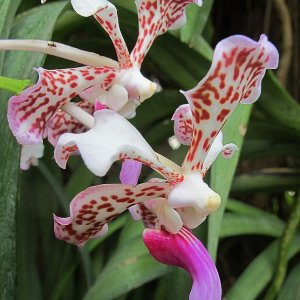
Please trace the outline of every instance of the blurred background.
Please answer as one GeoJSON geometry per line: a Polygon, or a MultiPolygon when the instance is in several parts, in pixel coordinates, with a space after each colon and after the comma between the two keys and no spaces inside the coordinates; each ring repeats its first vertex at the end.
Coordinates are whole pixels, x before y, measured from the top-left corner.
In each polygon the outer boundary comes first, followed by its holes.
{"type": "MultiPolygon", "coordinates": [[[[224,299],[233,300],[267,299],[300,300],[300,234],[299,229],[300,203],[300,67],[299,22],[300,2],[296,0],[268,0],[258,1],[242,0],[220,1],[205,0],[202,8],[190,4],[187,10],[187,24],[183,29],[166,33],[155,41],[142,66],[142,73],[160,84],[162,90],[140,106],[132,122],[156,151],[181,164],[188,148],[172,143],[173,127],[171,117],[177,107],[186,101],[179,91],[193,88],[208,72],[215,44],[229,35],[244,34],[255,40],[264,32],[280,51],[280,66],[275,72],[268,72],[263,82],[261,98],[253,105],[240,105],[223,129],[225,142],[234,142],[240,147],[232,160],[218,159],[205,179],[223,198],[221,208],[195,231],[214,259],[221,277],[224,299]]],[[[116,163],[105,177],[99,179],[89,172],[79,157],[72,157],[66,171],[62,171],[53,161],[53,147],[46,142],[46,154],[36,168],[20,172],[18,163],[19,149],[6,125],[6,105],[10,94],[0,90],[1,98],[0,133],[1,141],[0,168],[1,172],[0,195],[1,248],[0,299],[85,299],[90,300],[187,299],[192,281],[184,271],[157,263],[149,254],[142,241],[143,224],[133,221],[127,212],[109,224],[109,233],[102,238],[90,241],[82,250],[54,238],[52,215],[68,216],[68,204],[76,194],[89,186],[102,183],[119,183],[120,164],[116,163]]],[[[0,38],[31,38],[56,41],[116,59],[115,52],[108,36],[93,18],[83,18],[76,14],[68,1],[50,1],[42,7],[38,0],[9,1],[1,0],[0,38]]],[[[79,66],[69,61],[40,54],[11,51],[0,54],[2,75],[22,79],[37,79],[32,67],[43,66],[48,69],[79,66]]],[[[121,29],[130,51],[135,44],[138,28],[134,1],[113,1],[118,9],[121,29]]],[[[157,176],[144,166],[140,181],[157,176]]]]}

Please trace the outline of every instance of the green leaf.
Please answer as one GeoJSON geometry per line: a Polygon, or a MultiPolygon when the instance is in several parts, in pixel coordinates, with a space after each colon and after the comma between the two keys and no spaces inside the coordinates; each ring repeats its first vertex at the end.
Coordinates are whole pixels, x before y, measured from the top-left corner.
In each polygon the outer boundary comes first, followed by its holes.
{"type": "Polygon", "coordinates": [[[132,239],[126,244],[122,244],[122,246],[118,247],[114,254],[94,284],[87,293],[84,298],[86,300],[108,300],[117,297],[142,285],[147,282],[165,274],[167,270],[166,266],[157,262],[150,256],[148,251],[142,241],[142,238],[140,237],[132,239]]]}
{"type": "MultiPolygon", "coordinates": [[[[6,143],[0,153],[0,168],[4,179],[0,183],[0,236],[2,240],[7,242],[1,244],[0,249],[0,299],[11,299],[15,298],[16,256],[16,207],[19,172],[19,148],[8,127],[6,116],[6,104],[9,97],[9,93],[5,91],[0,93],[1,102],[0,129],[0,139],[6,143]]],[[[36,38],[49,39],[51,35],[57,17],[65,6],[65,2],[60,2],[39,7],[24,13],[16,18],[10,33],[10,38],[18,39],[23,38],[36,38]]],[[[5,56],[3,67],[3,75],[9,77],[23,78],[25,79],[32,78],[32,67],[41,65],[45,56],[40,54],[25,53],[19,52],[8,52],[5,56]]],[[[18,281],[26,284],[31,283],[22,276],[26,276],[26,261],[22,259],[22,249],[28,241],[23,239],[21,230],[18,237],[19,243],[19,276],[18,281]]],[[[6,18],[8,23],[12,16],[12,12],[16,10],[18,1],[1,1],[1,21],[6,18]],[[3,14],[5,9],[9,15],[5,17],[3,14]],[[14,3],[9,6],[8,3],[14,3]]],[[[18,219],[18,227],[21,229],[23,225],[22,219],[18,219]]],[[[8,29],[0,25],[1,32],[7,32],[8,29]]],[[[19,286],[20,289],[25,291],[25,287],[19,286]]],[[[27,287],[26,291],[31,291],[27,287]]],[[[7,36],[3,33],[3,37],[7,36]]]]}
{"type": "Polygon", "coordinates": [[[187,12],[187,23],[180,31],[180,35],[181,41],[187,43],[190,47],[194,47],[196,39],[202,34],[204,28],[209,16],[212,7],[213,1],[214,0],[205,0],[207,1],[203,1],[203,5],[201,7],[194,5],[189,5],[186,10],[187,12]]]}
{"type": "Polygon", "coordinates": [[[263,82],[262,91],[262,95],[260,100],[257,105],[269,118],[272,122],[276,122],[283,126],[287,128],[295,129],[299,131],[300,127],[300,106],[289,94],[281,85],[278,80],[272,72],[268,72],[267,76],[263,82]]]}
{"type": "Polygon", "coordinates": [[[230,160],[224,160],[224,158],[220,156],[214,163],[212,167],[211,174],[210,185],[213,190],[220,194],[222,202],[218,210],[209,217],[208,224],[209,222],[208,231],[208,250],[215,261],[223,216],[231,185],[236,168],[243,143],[244,137],[252,107],[249,105],[239,105],[227,122],[222,130],[224,135],[225,142],[233,142],[240,148],[230,160]]]}
{"type": "Polygon", "coordinates": [[[192,281],[191,278],[188,273],[184,270],[180,268],[175,267],[171,267],[171,272],[166,276],[167,288],[167,292],[168,290],[166,297],[167,300],[180,299],[189,299],[189,294],[191,290],[192,285],[192,281]]]}
{"type": "Polygon", "coordinates": [[[240,214],[252,216],[273,216],[272,214],[264,211],[251,205],[247,204],[243,202],[231,199],[228,199],[228,200],[226,204],[226,210],[228,210],[228,211],[240,214]]]}
{"type": "MultiPolygon", "coordinates": [[[[21,1],[22,0],[17,0],[13,1],[9,0],[0,0],[0,37],[1,39],[5,39],[8,37],[11,26],[15,15],[21,1]]],[[[2,70],[3,64],[4,52],[0,51],[0,75],[2,70]]]]}
{"type": "Polygon", "coordinates": [[[298,264],[292,269],[285,282],[281,290],[277,299],[280,300],[293,300],[300,299],[300,280],[299,282],[300,274],[300,264],[298,264]]]}
{"type": "Polygon", "coordinates": [[[15,94],[17,94],[21,93],[24,89],[32,84],[31,81],[32,80],[19,80],[17,79],[0,76],[0,89],[3,89],[11,92],[15,94]]]}
{"type": "MultiPolygon", "coordinates": [[[[271,243],[268,247],[259,254],[244,271],[237,280],[233,286],[226,295],[226,299],[231,300],[252,300],[257,299],[258,296],[270,281],[273,275],[274,270],[275,270],[277,254],[278,246],[278,241],[276,241],[271,243]]],[[[298,236],[294,239],[289,251],[288,259],[292,258],[294,255],[300,251],[300,237],[298,236]]]]}
{"type": "Polygon", "coordinates": [[[280,191],[291,190],[299,188],[300,178],[300,171],[296,169],[285,169],[276,168],[270,169],[263,170],[259,172],[251,174],[244,174],[236,177],[233,182],[232,187],[232,192],[239,194],[252,193],[254,190],[255,192],[262,191],[280,191]]]}
{"type": "Polygon", "coordinates": [[[234,236],[243,235],[256,234],[269,236],[274,237],[279,237],[283,230],[284,226],[284,222],[279,219],[273,215],[267,213],[259,215],[246,215],[230,213],[225,213],[224,216],[220,233],[220,237],[222,238],[234,236]]]}

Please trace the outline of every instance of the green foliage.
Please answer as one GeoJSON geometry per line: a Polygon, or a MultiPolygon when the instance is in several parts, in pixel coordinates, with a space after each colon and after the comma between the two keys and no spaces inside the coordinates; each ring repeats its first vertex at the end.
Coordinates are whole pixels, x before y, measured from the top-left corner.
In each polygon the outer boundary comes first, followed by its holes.
{"type": "MultiPolygon", "coordinates": [[[[118,182],[119,165],[114,165],[108,175],[100,179],[92,175],[78,157],[73,158],[66,172],[61,172],[53,163],[53,148],[46,144],[46,154],[38,168],[19,175],[19,147],[9,131],[6,118],[6,106],[10,93],[1,90],[0,137],[5,143],[0,152],[0,235],[2,242],[0,248],[0,299],[84,299],[88,300],[129,299],[187,299],[192,281],[184,271],[159,264],[149,254],[141,239],[143,225],[133,221],[127,213],[110,223],[108,235],[89,242],[82,251],[53,238],[52,214],[68,215],[69,201],[81,190],[94,184],[118,182]]],[[[221,157],[215,162],[207,179],[211,187],[222,196],[222,206],[195,232],[207,247],[213,257],[218,263],[226,299],[261,299],[274,279],[275,268],[279,261],[277,253],[283,239],[295,198],[292,193],[299,188],[300,105],[278,81],[275,74],[271,72],[264,78],[261,98],[253,105],[241,105],[233,114],[223,129],[225,141],[237,144],[239,150],[231,160],[225,160],[221,157]],[[236,267],[241,261],[233,255],[226,255],[226,250],[246,244],[247,253],[243,256],[242,270],[236,267]],[[292,195],[288,200],[286,194],[292,195]]],[[[225,4],[206,0],[202,9],[193,4],[188,8],[187,25],[179,31],[167,33],[156,40],[142,66],[143,74],[158,79],[164,89],[138,108],[137,116],[131,121],[142,133],[153,148],[180,164],[186,155],[187,147],[182,146],[176,151],[172,150],[166,141],[173,133],[173,125],[170,119],[175,109],[186,101],[178,91],[190,89],[202,79],[209,68],[212,55],[212,40],[218,41],[222,36],[217,32],[212,36],[215,29],[214,9],[225,4]]],[[[51,39],[115,58],[111,42],[99,25],[90,18],[83,18],[74,13],[67,1],[52,1],[43,6],[33,1],[12,1],[0,0],[0,38],[29,38],[46,40],[51,39]]],[[[47,68],[73,67],[77,65],[57,58],[36,53],[11,51],[0,53],[0,68],[2,76],[18,79],[11,88],[0,78],[0,86],[17,93],[24,88],[23,84],[36,79],[36,74],[31,68],[43,65],[47,68]]],[[[286,249],[287,260],[293,259],[294,268],[286,263],[287,276],[282,278],[283,288],[279,291],[278,300],[293,300],[299,298],[299,264],[300,238],[299,228],[295,228],[295,236],[286,249]]],[[[120,18],[121,29],[130,48],[135,44],[137,32],[137,19],[134,1],[115,0],[120,18]]],[[[145,168],[141,179],[158,176],[145,168]]]]}
{"type": "MultiPolygon", "coordinates": [[[[19,176],[19,147],[9,131],[6,119],[6,102],[9,96],[9,92],[1,92],[1,111],[0,124],[1,140],[6,142],[0,154],[0,168],[3,176],[0,185],[0,218],[1,226],[0,235],[2,240],[7,242],[1,244],[0,255],[1,272],[0,275],[0,299],[13,299],[15,296],[17,262],[16,238],[16,231],[23,227],[20,217],[16,210],[21,209],[23,205],[21,202],[17,206],[17,199],[19,176]]],[[[10,24],[14,13],[17,9],[19,1],[1,1],[1,21],[6,20],[6,24],[1,24],[2,38],[4,38],[9,34],[9,38],[50,38],[52,31],[57,17],[65,5],[64,3],[56,3],[44,7],[40,7],[16,17],[10,30],[10,24]],[[43,23],[46,18],[48,20],[46,26],[43,23]]],[[[42,64],[45,56],[40,54],[35,55],[13,52],[6,54],[3,66],[3,75],[12,77],[28,79],[32,77],[32,67],[42,64]]],[[[22,230],[19,230],[18,245],[22,246],[22,230]]],[[[22,255],[19,251],[18,256],[18,263],[23,264],[22,255]]],[[[26,275],[21,273],[20,277],[26,275]]]]}

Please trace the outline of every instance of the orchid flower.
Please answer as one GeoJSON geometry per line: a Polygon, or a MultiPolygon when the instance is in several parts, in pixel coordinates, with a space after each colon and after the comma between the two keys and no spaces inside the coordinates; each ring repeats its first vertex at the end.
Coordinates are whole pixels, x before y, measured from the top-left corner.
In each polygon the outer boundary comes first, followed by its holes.
{"type": "MultiPolygon", "coordinates": [[[[190,147],[181,167],[155,152],[136,129],[125,119],[115,112],[106,109],[94,112],[94,125],[89,131],[79,134],[67,133],[60,136],[55,151],[55,159],[60,167],[65,168],[68,159],[71,154],[78,150],[86,166],[97,176],[104,176],[115,161],[130,159],[140,162],[152,168],[164,177],[163,181],[152,181],[134,186],[122,184],[99,185],[87,189],[76,196],[70,204],[71,217],[65,218],[55,217],[55,233],[58,238],[80,246],[101,231],[104,225],[134,204],[144,203],[150,211],[157,216],[159,228],[163,227],[169,232],[177,234],[184,225],[191,230],[203,222],[207,216],[218,208],[221,200],[219,195],[210,189],[203,179],[204,175],[211,163],[216,157],[213,142],[231,113],[239,103],[253,103],[260,96],[261,82],[266,70],[276,68],[278,63],[278,53],[275,47],[268,41],[266,36],[262,35],[258,43],[243,36],[233,36],[223,40],[216,47],[211,68],[205,78],[199,82],[197,87],[182,93],[187,99],[191,108],[193,120],[193,133],[190,147]]],[[[220,148],[218,141],[216,145],[220,148]]]]}
{"type": "MultiPolygon", "coordinates": [[[[143,240],[151,255],[157,260],[162,263],[183,268],[190,274],[193,280],[193,284],[189,299],[192,300],[204,299],[209,300],[220,300],[222,292],[220,277],[212,259],[207,251],[200,241],[193,235],[191,231],[183,226],[178,233],[174,234],[170,233],[164,229],[159,229],[158,218],[158,214],[155,215],[147,206],[148,201],[151,207],[151,200],[147,200],[141,203],[129,207],[129,211],[135,220],[141,220],[144,224],[146,228],[143,234],[143,240]]],[[[120,175],[121,182],[124,184],[138,185],[137,184],[141,169],[141,164],[133,160],[125,160],[122,165],[122,169],[120,175]]]]}
{"type": "MultiPolygon", "coordinates": [[[[145,78],[140,71],[141,65],[145,56],[156,37],[164,33],[169,29],[174,29],[183,25],[185,20],[185,7],[192,2],[201,5],[201,0],[159,0],[155,1],[145,0],[136,1],[138,11],[139,27],[139,33],[135,47],[130,55],[120,30],[118,20],[117,11],[114,5],[105,0],[72,0],[71,2],[76,12],[84,17],[93,16],[109,35],[113,43],[118,59],[118,64],[111,60],[98,55],[53,42],[25,40],[0,40],[0,49],[9,50],[24,50],[44,52],[88,65],[83,67],[66,69],[48,70],[41,68],[36,69],[39,75],[38,84],[27,89],[22,93],[11,98],[8,105],[8,117],[10,128],[20,144],[39,144],[47,134],[47,129],[50,119],[54,116],[50,129],[55,131],[52,135],[70,130],[81,133],[82,127],[77,131],[76,121],[72,119],[73,126],[68,126],[68,119],[61,110],[68,110],[68,103],[78,95],[85,101],[82,105],[87,106],[86,101],[93,105],[95,100],[129,118],[133,117],[137,106],[142,102],[152,96],[156,89],[156,84],[145,78]],[[59,111],[59,116],[54,115],[59,111]]],[[[50,141],[55,144],[56,137],[51,136],[50,141]]]]}
{"type": "Polygon", "coordinates": [[[80,134],[68,133],[61,135],[55,149],[55,159],[60,167],[65,168],[69,155],[78,150],[86,166],[97,176],[104,176],[116,160],[123,160],[125,165],[120,176],[123,184],[109,184],[90,187],[77,195],[70,203],[70,217],[62,218],[54,215],[54,229],[56,237],[81,247],[90,239],[103,234],[107,231],[107,223],[129,208],[136,219],[141,219],[147,228],[143,237],[146,245],[153,256],[163,263],[175,265],[185,268],[193,277],[193,287],[189,299],[198,299],[202,289],[208,299],[220,299],[221,295],[220,281],[216,270],[208,254],[200,242],[189,231],[202,223],[208,215],[217,209],[221,200],[219,195],[210,189],[208,185],[203,181],[203,177],[214,160],[221,151],[225,157],[230,157],[236,149],[232,144],[223,146],[221,128],[239,103],[253,103],[260,96],[261,82],[266,70],[276,68],[278,64],[278,52],[263,34],[258,42],[242,36],[233,36],[223,40],[216,47],[211,68],[206,76],[195,88],[182,93],[187,98],[189,105],[179,107],[173,116],[176,136],[190,146],[181,167],[155,152],[136,129],[125,118],[113,111],[103,109],[94,113],[94,125],[89,131],[80,134]],[[166,179],[155,179],[136,185],[140,170],[140,164],[132,164],[132,160],[150,167],[166,179]],[[125,172],[131,170],[131,175],[125,172]]]}

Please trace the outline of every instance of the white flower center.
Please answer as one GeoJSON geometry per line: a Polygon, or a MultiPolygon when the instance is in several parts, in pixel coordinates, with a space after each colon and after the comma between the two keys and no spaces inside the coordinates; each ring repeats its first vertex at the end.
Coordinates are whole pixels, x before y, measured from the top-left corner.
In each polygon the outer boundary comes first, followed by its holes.
{"type": "Polygon", "coordinates": [[[206,216],[216,210],[219,206],[221,202],[221,199],[219,195],[209,188],[209,186],[204,182],[200,173],[194,173],[186,175],[183,181],[174,187],[174,188],[170,193],[168,197],[168,203],[172,208],[176,208],[182,216],[184,222],[188,227],[188,223],[192,224],[202,222],[206,216]],[[188,220],[190,215],[192,220],[188,220]]]}

